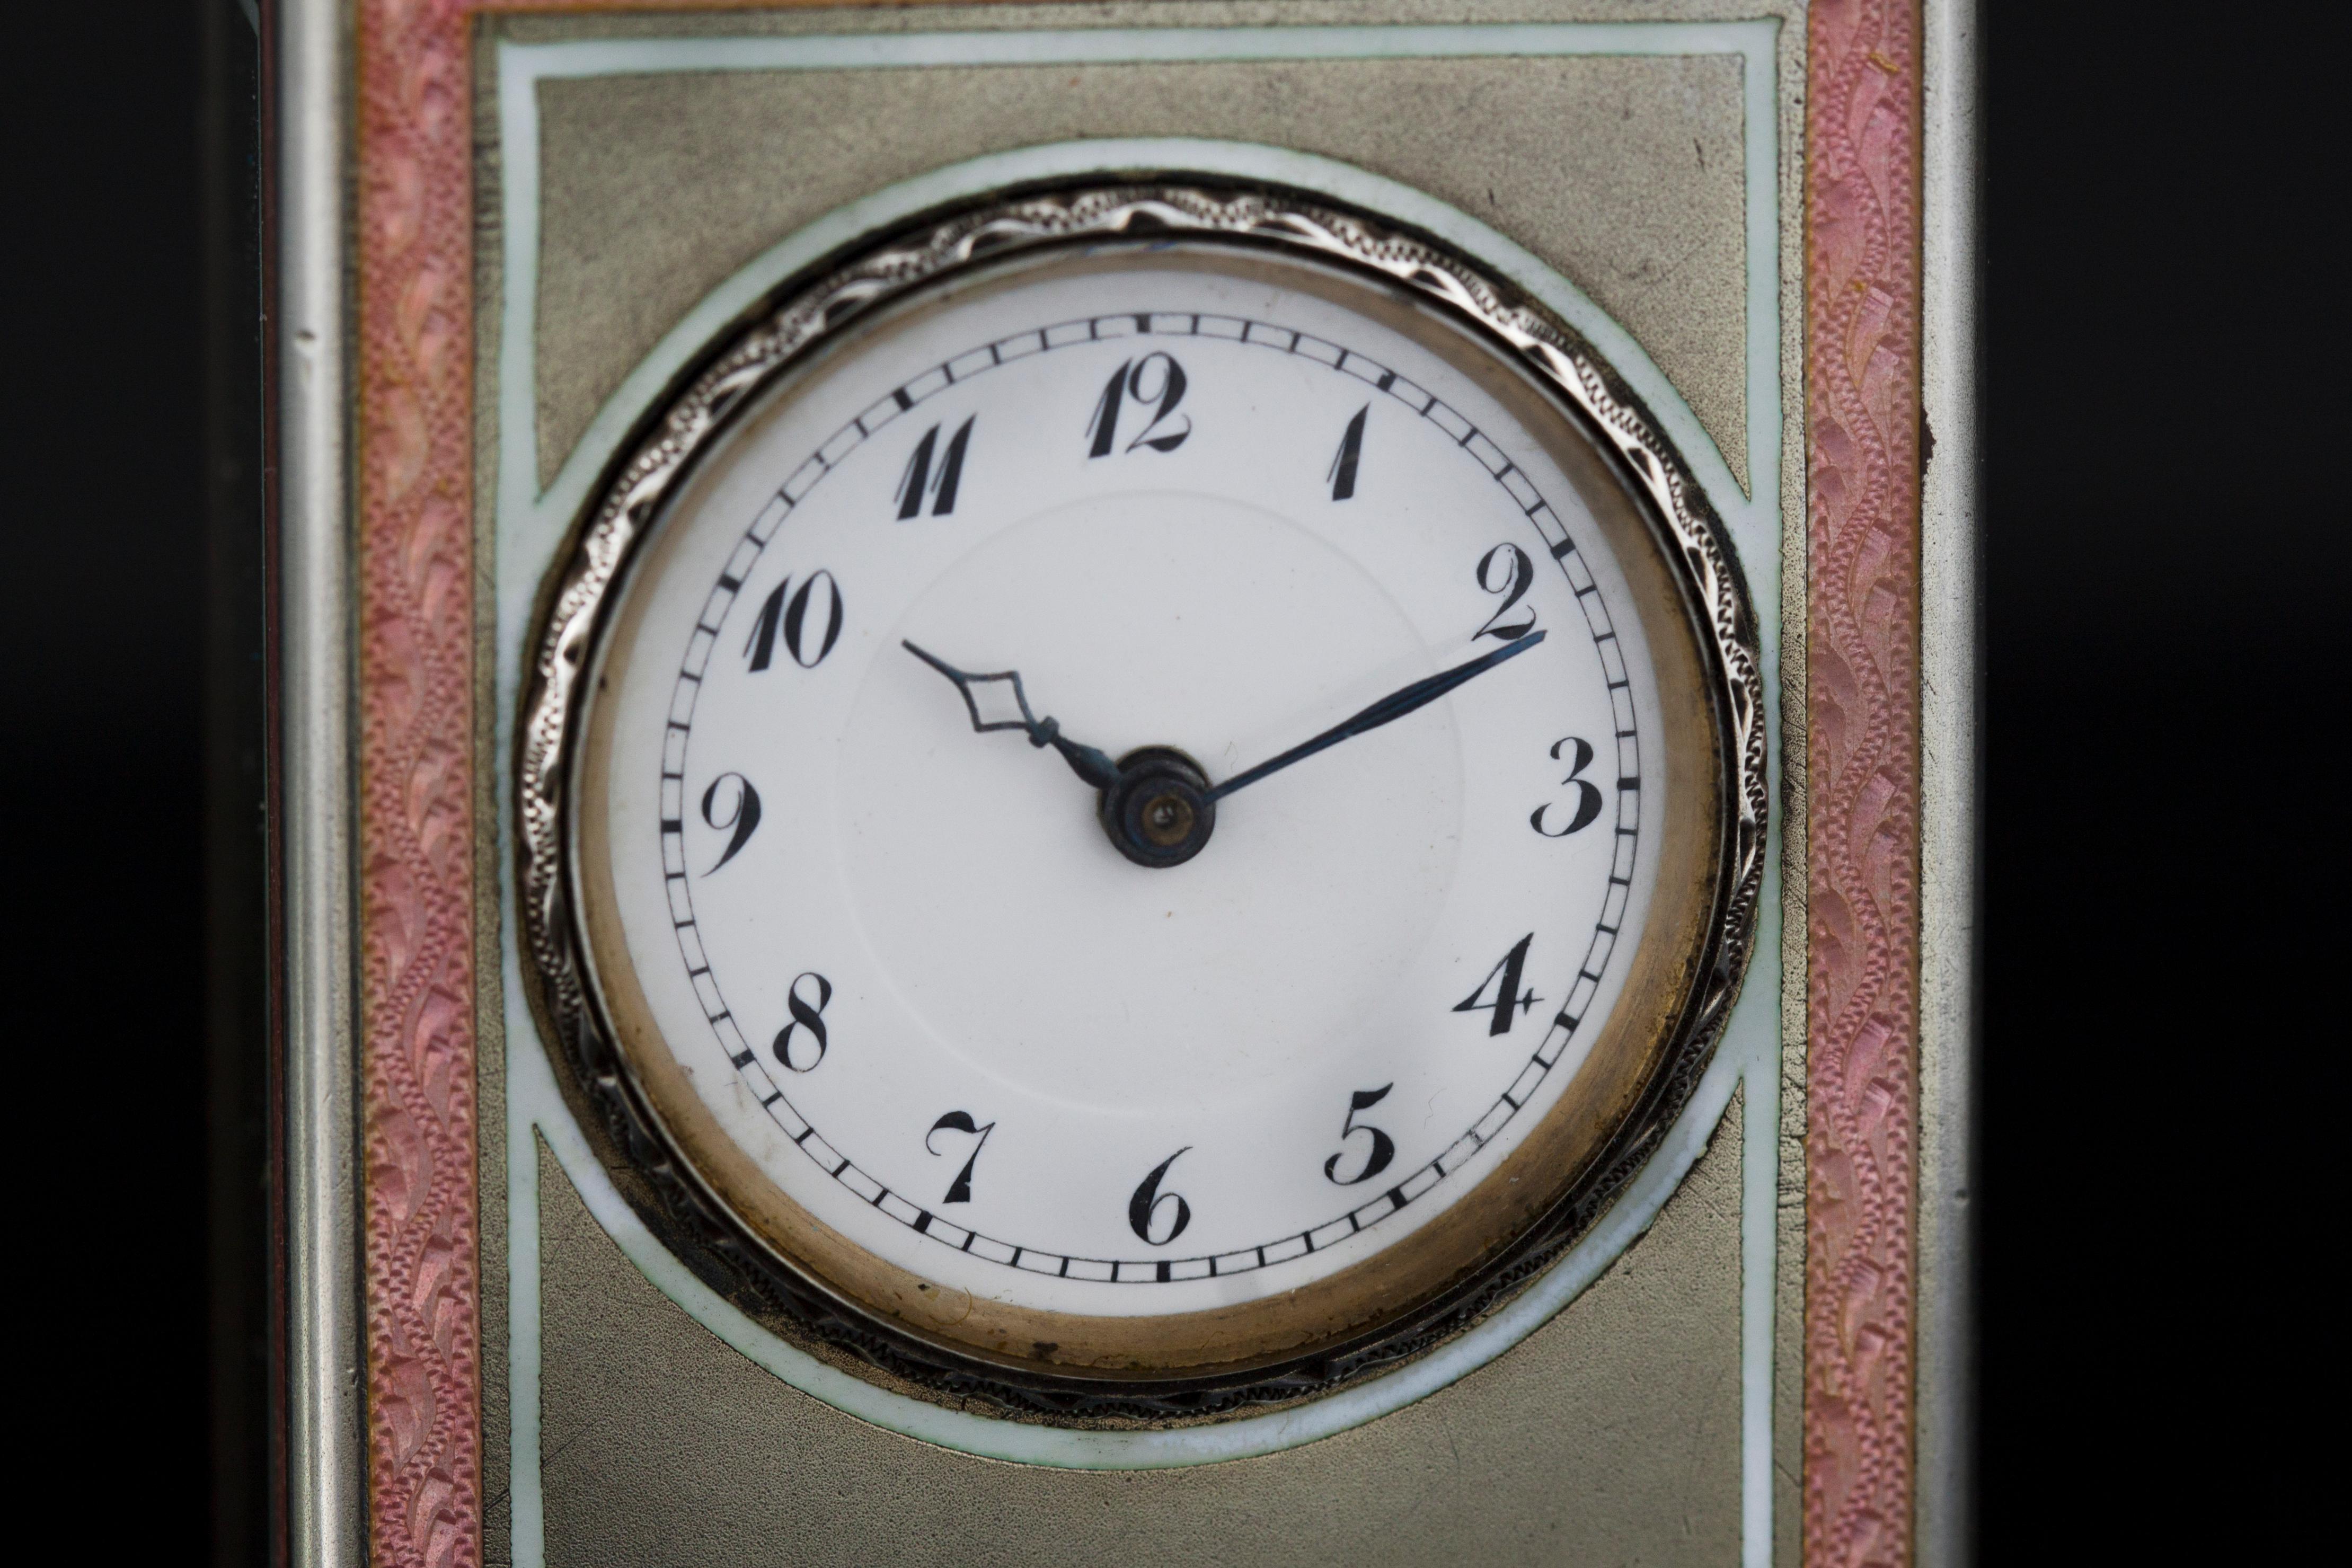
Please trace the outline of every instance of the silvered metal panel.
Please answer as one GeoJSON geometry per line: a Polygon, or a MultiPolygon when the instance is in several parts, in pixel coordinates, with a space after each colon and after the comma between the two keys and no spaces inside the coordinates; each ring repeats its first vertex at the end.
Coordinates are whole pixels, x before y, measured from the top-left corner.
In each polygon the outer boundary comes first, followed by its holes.
{"type": "Polygon", "coordinates": [[[268,369],[275,402],[278,571],[275,597],[279,775],[276,781],[284,936],[282,1129],[287,1302],[282,1352],[287,1404],[284,1503],[290,1562],[299,1568],[343,1568],[362,1563],[364,1503],[359,1279],[351,749],[352,660],[346,225],[350,38],[347,9],[333,0],[289,0],[273,10],[269,38],[274,137],[268,148],[276,219],[274,359],[268,369]]]}
{"type": "Polygon", "coordinates": [[[1976,947],[1979,878],[1976,809],[1980,766],[1977,737],[1981,668],[1977,369],[1979,18],[1975,0],[1931,0],[1924,8],[1924,112],[1922,127],[1922,411],[1933,444],[1925,461],[1921,494],[1921,804],[1920,1124],[1915,1549],[1917,1568],[1958,1568],[1973,1560],[1974,1351],[1973,1180],[1976,947]]]}

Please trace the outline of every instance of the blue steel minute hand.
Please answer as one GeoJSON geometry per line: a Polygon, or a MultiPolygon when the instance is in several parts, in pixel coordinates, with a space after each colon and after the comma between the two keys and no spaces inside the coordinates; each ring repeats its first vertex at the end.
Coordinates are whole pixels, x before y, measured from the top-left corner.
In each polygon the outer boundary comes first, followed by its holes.
{"type": "Polygon", "coordinates": [[[1208,793],[1211,800],[1219,800],[1289,766],[1349,738],[1397,720],[1442,697],[1465,683],[1543,642],[1547,632],[1538,630],[1483,656],[1415,682],[1384,696],[1338,725],[1214,787],[1208,793]]]}

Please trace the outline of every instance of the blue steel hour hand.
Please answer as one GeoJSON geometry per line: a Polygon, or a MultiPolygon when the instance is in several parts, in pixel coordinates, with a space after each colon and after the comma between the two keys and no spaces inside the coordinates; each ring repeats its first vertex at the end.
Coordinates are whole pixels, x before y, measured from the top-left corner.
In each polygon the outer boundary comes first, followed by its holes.
{"type": "Polygon", "coordinates": [[[1054,747],[1083,781],[1099,789],[1111,790],[1122,780],[1121,769],[1103,751],[1075,742],[1061,735],[1057,721],[1050,716],[1039,718],[1031,712],[1018,672],[972,674],[955,668],[908,640],[901,646],[952,682],[964,700],[976,733],[1002,730],[1022,730],[1034,747],[1054,747]],[[1020,716],[984,720],[975,688],[1004,682],[1020,716]]]}

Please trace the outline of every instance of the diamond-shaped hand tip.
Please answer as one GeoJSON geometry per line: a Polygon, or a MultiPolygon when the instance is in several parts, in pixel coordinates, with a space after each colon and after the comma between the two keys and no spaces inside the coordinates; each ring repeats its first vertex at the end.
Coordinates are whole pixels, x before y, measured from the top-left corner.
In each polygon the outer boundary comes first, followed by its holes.
{"type": "Polygon", "coordinates": [[[991,674],[972,677],[965,688],[975,719],[982,728],[1003,727],[1029,727],[1030,720],[1013,676],[991,674]]]}
{"type": "Polygon", "coordinates": [[[964,701],[975,733],[1013,729],[1023,730],[1034,747],[1053,746],[1083,780],[1099,789],[1109,789],[1119,781],[1120,770],[1102,751],[1064,738],[1054,717],[1037,718],[1029,708],[1019,673],[1012,671],[975,674],[960,670],[908,640],[902,640],[902,646],[953,683],[964,701]]]}

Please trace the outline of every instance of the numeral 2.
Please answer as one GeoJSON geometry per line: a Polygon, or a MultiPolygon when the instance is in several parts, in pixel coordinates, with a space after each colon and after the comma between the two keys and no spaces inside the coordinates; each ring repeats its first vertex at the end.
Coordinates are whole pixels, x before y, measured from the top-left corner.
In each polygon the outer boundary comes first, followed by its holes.
{"type": "Polygon", "coordinates": [[[1337,1185],[1356,1185],[1368,1180],[1385,1170],[1392,1161],[1396,1151],[1393,1140],[1383,1130],[1354,1122],[1355,1113],[1370,1109],[1387,1096],[1394,1085],[1390,1083],[1374,1090],[1353,1091],[1349,1111],[1343,1124],[1342,1141],[1359,1132],[1370,1134],[1372,1141],[1364,1163],[1356,1175],[1346,1178],[1338,1177],[1336,1170],[1346,1151],[1332,1154],[1325,1164],[1326,1177],[1337,1185]]]}
{"type": "Polygon", "coordinates": [[[1531,933],[1522,937],[1495,967],[1473,993],[1450,1009],[1457,1012],[1493,1011],[1488,1034],[1496,1037],[1508,1032],[1518,1017],[1541,999],[1531,992],[1519,994],[1526,956],[1532,940],[1531,933]],[[1485,999],[1490,987],[1496,993],[1491,1000],[1485,999]]]}
{"type": "Polygon", "coordinates": [[[1533,581],[1534,570],[1530,558],[1517,545],[1504,544],[1492,548],[1479,561],[1475,575],[1478,587],[1490,594],[1506,594],[1503,603],[1473,636],[1473,642],[1485,635],[1508,643],[1524,636],[1536,626],[1537,615],[1531,605],[1524,620],[1506,625],[1497,623],[1527,593],[1533,581]],[[1497,563],[1506,567],[1506,577],[1502,582],[1494,581],[1492,570],[1497,563]]]}
{"type": "Polygon", "coordinates": [[[897,517],[899,521],[910,520],[920,515],[927,488],[931,497],[930,516],[939,517],[953,513],[967,447],[977,415],[968,417],[950,439],[935,475],[932,470],[932,461],[940,426],[935,424],[922,435],[903,472],[896,494],[898,508],[897,517]]]}
{"type": "Polygon", "coordinates": [[[844,623],[844,600],[831,572],[820,569],[803,582],[797,591],[787,594],[792,586],[789,575],[762,602],[745,646],[751,674],[769,669],[780,631],[788,655],[802,668],[815,668],[835,647],[844,623]],[[820,581],[825,586],[823,629],[817,633],[814,655],[806,652],[812,630],[807,622],[814,595],[820,581]]]}
{"type": "Polygon", "coordinates": [[[1342,440],[1327,475],[1333,502],[1347,501],[1354,496],[1363,435],[1370,407],[1369,402],[1350,419],[1345,429],[1342,440]]]}
{"type": "Polygon", "coordinates": [[[1543,821],[1550,801],[1538,807],[1529,819],[1534,831],[1545,837],[1566,837],[1586,828],[1597,818],[1604,800],[1600,787],[1580,776],[1594,758],[1594,747],[1584,739],[1570,737],[1555,743],[1549,753],[1555,758],[1561,758],[1562,747],[1575,747],[1570,773],[1562,781],[1563,785],[1573,786],[1580,791],[1574,813],[1566,825],[1555,831],[1548,830],[1543,821]]]}
{"type": "Polygon", "coordinates": [[[942,1114],[927,1134],[924,1144],[927,1152],[936,1156],[943,1153],[932,1146],[932,1140],[940,1131],[952,1131],[977,1135],[977,1140],[942,1201],[942,1205],[970,1202],[971,1197],[971,1180],[978,1156],[995,1124],[977,1124],[969,1112],[958,1110],[942,1114]]]}
{"type": "Polygon", "coordinates": [[[1089,459],[1113,455],[1124,402],[1129,398],[1151,407],[1152,417],[1122,450],[1130,454],[1141,445],[1161,453],[1172,452],[1185,441],[1191,431],[1189,415],[1175,415],[1188,385],[1185,373],[1169,353],[1157,352],[1121,364],[1107,383],[1089,421],[1089,459]],[[1162,431],[1173,417],[1174,425],[1162,431]]]}

